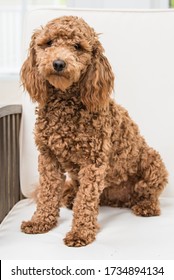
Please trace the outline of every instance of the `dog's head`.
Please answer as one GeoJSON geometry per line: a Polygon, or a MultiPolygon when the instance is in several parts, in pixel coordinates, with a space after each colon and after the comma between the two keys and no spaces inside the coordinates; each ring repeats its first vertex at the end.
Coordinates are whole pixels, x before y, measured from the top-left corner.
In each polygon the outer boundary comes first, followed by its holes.
{"type": "Polygon", "coordinates": [[[32,100],[44,104],[49,96],[49,84],[63,92],[75,85],[79,84],[79,92],[82,101],[89,111],[96,111],[106,107],[108,104],[109,94],[113,91],[114,77],[111,67],[107,59],[103,54],[104,51],[96,33],[83,19],[71,16],[64,16],[49,22],[44,28],[35,31],[31,39],[29,54],[27,59],[24,63],[21,70],[21,79],[24,86],[31,96],[32,100]]]}

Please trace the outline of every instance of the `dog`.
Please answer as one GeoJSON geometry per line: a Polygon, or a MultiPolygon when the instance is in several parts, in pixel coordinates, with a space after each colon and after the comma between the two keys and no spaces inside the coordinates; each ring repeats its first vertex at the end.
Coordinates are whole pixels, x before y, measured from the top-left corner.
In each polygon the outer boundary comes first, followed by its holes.
{"type": "Polygon", "coordinates": [[[32,36],[28,56],[21,69],[21,80],[25,90],[29,93],[33,102],[37,102],[38,106],[36,110],[35,141],[39,151],[38,168],[40,176],[37,194],[37,208],[30,221],[22,222],[21,228],[23,232],[35,234],[47,232],[57,225],[57,221],[59,214],[59,208],[63,205],[73,210],[72,228],[67,234],[64,241],[67,246],[73,246],[77,247],[84,246],[94,241],[99,227],[97,220],[98,211],[100,205],[131,208],[136,215],[143,216],[155,216],[160,214],[159,196],[167,183],[168,174],[164,164],[158,152],[148,146],[144,138],[140,135],[139,128],[129,116],[128,112],[110,97],[114,87],[114,74],[108,60],[104,54],[104,50],[98,38],[98,34],[81,18],[73,16],[63,16],[47,23],[45,27],[35,31],[32,36]]]}

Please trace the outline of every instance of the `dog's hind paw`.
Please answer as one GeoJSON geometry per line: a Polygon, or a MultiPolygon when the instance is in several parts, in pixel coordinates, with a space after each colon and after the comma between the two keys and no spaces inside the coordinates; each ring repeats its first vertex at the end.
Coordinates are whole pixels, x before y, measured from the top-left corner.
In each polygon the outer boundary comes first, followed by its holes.
{"type": "Polygon", "coordinates": [[[133,213],[138,216],[150,217],[151,216],[159,216],[160,214],[160,209],[158,201],[142,200],[144,201],[141,201],[132,207],[133,213]]]}

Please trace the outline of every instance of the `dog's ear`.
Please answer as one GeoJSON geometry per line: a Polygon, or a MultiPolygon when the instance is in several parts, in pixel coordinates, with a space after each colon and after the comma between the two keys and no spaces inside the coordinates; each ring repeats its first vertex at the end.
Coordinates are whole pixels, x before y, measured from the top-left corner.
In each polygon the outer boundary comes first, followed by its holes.
{"type": "Polygon", "coordinates": [[[38,71],[36,60],[35,41],[35,40],[37,36],[40,32],[40,30],[36,30],[33,35],[32,35],[29,49],[29,53],[27,58],[23,64],[21,70],[20,74],[21,76],[21,81],[23,86],[28,92],[33,102],[37,102],[42,105],[45,104],[47,97],[47,81],[43,79],[43,78],[38,71]]]}
{"type": "Polygon", "coordinates": [[[109,96],[113,90],[114,84],[114,75],[113,73],[110,65],[107,58],[103,55],[103,48],[100,43],[101,42],[97,41],[97,45],[93,52],[93,58],[90,65],[89,65],[80,85],[81,94],[81,98],[82,102],[90,112],[95,112],[107,109],[108,108],[109,100],[109,96]]]}

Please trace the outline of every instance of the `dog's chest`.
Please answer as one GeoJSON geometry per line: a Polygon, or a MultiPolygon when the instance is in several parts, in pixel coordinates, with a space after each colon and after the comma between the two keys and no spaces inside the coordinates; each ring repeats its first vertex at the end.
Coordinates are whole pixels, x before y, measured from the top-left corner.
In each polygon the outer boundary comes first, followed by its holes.
{"type": "Polygon", "coordinates": [[[102,146],[101,137],[98,137],[98,130],[101,134],[100,123],[95,115],[91,114],[84,109],[73,101],[74,100],[70,100],[66,102],[61,102],[54,104],[42,112],[38,114],[38,119],[36,125],[36,142],[39,148],[48,147],[59,159],[62,163],[69,161],[75,162],[80,162],[86,160],[90,157],[91,159],[91,151],[94,149],[96,152],[102,146]]]}

